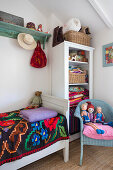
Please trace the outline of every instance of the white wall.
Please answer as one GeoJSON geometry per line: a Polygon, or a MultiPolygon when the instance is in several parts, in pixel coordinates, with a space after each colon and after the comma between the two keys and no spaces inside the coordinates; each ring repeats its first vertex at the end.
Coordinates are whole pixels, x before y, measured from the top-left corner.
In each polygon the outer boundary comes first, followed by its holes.
{"type": "MultiPolygon", "coordinates": [[[[52,72],[51,73],[52,61],[53,52],[52,48],[53,50],[52,44],[53,40],[53,36],[52,36],[51,37],[49,40],[49,42],[47,46],[48,56],[49,71],[49,92],[51,95],[51,89],[52,91],[51,87],[52,83],[51,85],[52,81],[51,83],[52,74],[51,76],[52,72]]],[[[55,14],[54,16],[53,12],[47,19],[48,26],[47,30],[48,30],[50,34],[53,35],[54,28],[58,26],[62,26],[63,24],[60,19],[57,18],[55,14]]]]}
{"type": "MultiPolygon", "coordinates": [[[[8,111],[26,106],[30,98],[33,94],[35,91],[40,90],[44,92],[42,93],[48,93],[49,89],[48,74],[48,66],[44,68],[40,69],[34,68],[30,66],[30,60],[33,53],[33,51],[28,51],[22,48],[18,45],[17,40],[4,37],[0,37],[0,112],[8,111]]],[[[25,22],[25,26],[27,24],[26,23],[31,21],[35,23],[37,28],[37,25],[41,23],[43,26],[43,30],[47,32],[47,19],[28,1],[26,0],[10,0],[12,1],[6,0],[0,0],[0,10],[6,12],[19,16],[24,18],[25,22]]]]}
{"type": "Polygon", "coordinates": [[[103,67],[103,63],[102,50],[102,45],[108,44],[112,42],[113,42],[113,28],[112,30],[108,29],[103,29],[105,30],[99,30],[101,31],[97,33],[95,37],[93,37],[93,47],[95,48],[94,55],[94,98],[99,99],[101,99],[107,102],[113,106],[113,74],[113,66],[107,67],[103,67]]]}

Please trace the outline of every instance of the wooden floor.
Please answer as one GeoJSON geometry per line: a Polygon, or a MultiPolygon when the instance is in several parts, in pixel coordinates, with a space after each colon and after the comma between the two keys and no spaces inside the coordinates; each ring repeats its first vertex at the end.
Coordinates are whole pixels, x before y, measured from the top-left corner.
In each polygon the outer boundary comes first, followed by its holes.
{"type": "Polygon", "coordinates": [[[104,147],[92,146],[84,146],[84,153],[83,164],[81,167],[79,166],[80,148],[80,142],[81,141],[77,140],[70,143],[70,159],[66,164],[65,162],[64,164],[62,151],[57,152],[31,164],[23,168],[20,169],[23,170],[113,170],[113,148],[104,147]]]}

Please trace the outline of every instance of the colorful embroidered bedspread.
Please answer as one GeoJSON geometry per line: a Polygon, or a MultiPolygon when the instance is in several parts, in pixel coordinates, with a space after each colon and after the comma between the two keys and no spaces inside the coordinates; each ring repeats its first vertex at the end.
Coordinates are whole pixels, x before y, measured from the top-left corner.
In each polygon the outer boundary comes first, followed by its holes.
{"type": "Polygon", "coordinates": [[[41,121],[30,123],[23,119],[19,116],[20,110],[4,113],[0,113],[0,165],[4,164],[4,163],[13,161],[21,158],[25,156],[41,150],[47,147],[60,140],[64,140],[69,139],[68,134],[67,126],[67,122],[65,116],[58,114],[58,116],[53,118],[41,121]]]}

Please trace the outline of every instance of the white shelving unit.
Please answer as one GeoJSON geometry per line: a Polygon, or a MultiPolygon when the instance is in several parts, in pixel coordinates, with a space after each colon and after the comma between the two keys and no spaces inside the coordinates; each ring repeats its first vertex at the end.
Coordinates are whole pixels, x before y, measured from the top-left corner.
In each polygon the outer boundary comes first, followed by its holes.
{"type": "Polygon", "coordinates": [[[87,65],[89,63],[87,62],[74,61],[70,61],[69,59],[69,64],[72,65],[85,65],[83,64],[87,65]]]}
{"type": "Polygon", "coordinates": [[[69,86],[71,86],[74,85],[72,86],[79,85],[88,85],[88,83],[76,83],[74,84],[69,84],[69,86]]]}
{"type": "MultiPolygon", "coordinates": [[[[82,86],[88,89],[89,89],[89,97],[90,99],[93,98],[93,52],[94,48],[87,46],[82,45],[66,41],[64,41],[64,42],[54,47],[52,50],[51,76],[51,92],[53,96],[57,96],[69,100],[69,86],[72,85],[77,85],[82,86]],[[69,84],[69,65],[80,66],[87,69],[88,73],[88,79],[89,79],[88,83],[81,83],[73,84],[69,84]],[[72,50],[84,50],[88,59],[88,62],[72,61],[69,60],[69,51],[71,51],[72,50]]],[[[75,139],[79,136],[78,134],[75,134],[75,138],[73,134],[73,139],[75,139]]],[[[69,107],[67,113],[69,119],[69,107]]],[[[69,124],[69,120],[68,118],[68,122],[69,124]]]]}

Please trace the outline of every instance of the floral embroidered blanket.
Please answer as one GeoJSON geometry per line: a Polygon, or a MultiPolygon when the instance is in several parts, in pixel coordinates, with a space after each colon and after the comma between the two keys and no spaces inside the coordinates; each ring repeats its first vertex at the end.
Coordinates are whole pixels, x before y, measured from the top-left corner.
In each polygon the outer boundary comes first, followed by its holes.
{"type": "Polygon", "coordinates": [[[60,140],[64,140],[69,139],[67,126],[67,122],[65,116],[58,114],[58,116],[53,118],[36,122],[31,122],[33,123],[28,122],[19,116],[20,110],[16,110],[18,111],[14,111],[5,113],[0,113],[0,165],[4,164],[4,163],[13,161],[21,158],[25,156],[41,150],[47,147],[60,140]]]}

